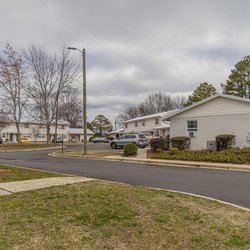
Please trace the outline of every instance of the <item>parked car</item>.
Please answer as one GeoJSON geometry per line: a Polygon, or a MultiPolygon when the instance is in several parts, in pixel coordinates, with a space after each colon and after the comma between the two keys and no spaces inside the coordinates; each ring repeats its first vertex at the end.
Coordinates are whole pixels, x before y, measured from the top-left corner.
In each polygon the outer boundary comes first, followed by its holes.
{"type": "Polygon", "coordinates": [[[141,148],[145,148],[149,144],[147,139],[144,135],[136,134],[126,134],[128,135],[123,135],[121,136],[117,139],[111,141],[110,146],[114,149],[118,148],[119,147],[124,148],[122,147],[128,143],[133,143],[137,145],[137,146],[141,148]]]}
{"type": "MultiPolygon", "coordinates": [[[[56,143],[63,143],[63,142],[62,138],[57,138],[56,141],[56,143]]],[[[55,143],[55,138],[53,138],[52,141],[52,143],[55,143]]]]}
{"type": "Polygon", "coordinates": [[[109,143],[109,140],[107,138],[101,137],[94,137],[91,141],[94,143],[109,143]]]}
{"type": "Polygon", "coordinates": [[[4,143],[3,142],[2,138],[0,136],[0,144],[4,143]]]}
{"type": "Polygon", "coordinates": [[[29,142],[30,141],[26,138],[20,138],[19,142],[22,144],[28,144],[29,142]]]}

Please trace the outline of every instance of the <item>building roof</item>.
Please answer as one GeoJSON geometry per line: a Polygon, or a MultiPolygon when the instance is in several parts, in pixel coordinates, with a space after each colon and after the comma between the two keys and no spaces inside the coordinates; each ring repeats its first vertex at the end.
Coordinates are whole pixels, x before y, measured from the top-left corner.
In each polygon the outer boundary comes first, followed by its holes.
{"type": "Polygon", "coordinates": [[[131,122],[143,120],[155,118],[160,118],[172,113],[178,111],[176,110],[171,110],[169,111],[164,112],[148,115],[139,117],[124,121],[123,123],[126,123],[124,124],[131,122]]]}
{"type": "Polygon", "coordinates": [[[158,130],[170,128],[170,123],[162,123],[162,125],[155,126],[154,129],[155,130],[157,130],[160,129],[158,130]]]}
{"type": "MultiPolygon", "coordinates": [[[[69,133],[72,134],[84,134],[83,128],[70,128],[69,133]]],[[[94,133],[94,132],[88,129],[87,130],[87,134],[89,135],[93,135],[94,133]]]]}
{"type": "Polygon", "coordinates": [[[109,134],[114,134],[123,133],[124,132],[124,128],[122,128],[109,132],[109,134]]]}
{"type": "Polygon", "coordinates": [[[250,103],[250,99],[240,97],[236,96],[228,95],[220,93],[218,93],[201,101],[195,103],[189,106],[168,114],[164,115],[162,119],[164,121],[165,121],[174,116],[201,105],[212,100],[216,98],[221,97],[233,100],[244,102],[250,103]]]}

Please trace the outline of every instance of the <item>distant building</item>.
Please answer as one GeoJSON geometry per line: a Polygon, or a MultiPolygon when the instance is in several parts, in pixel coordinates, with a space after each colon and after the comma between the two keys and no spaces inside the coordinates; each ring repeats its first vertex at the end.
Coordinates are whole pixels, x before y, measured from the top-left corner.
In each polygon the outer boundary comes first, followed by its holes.
{"type": "Polygon", "coordinates": [[[150,115],[144,116],[139,117],[125,121],[124,122],[124,132],[125,134],[130,133],[143,133],[154,136],[160,136],[165,138],[170,132],[170,122],[166,121],[167,122],[163,122],[162,117],[172,113],[176,111],[177,110],[171,110],[173,111],[169,111],[150,115]]]}
{"type": "Polygon", "coordinates": [[[190,149],[212,149],[213,145],[216,147],[215,140],[215,136],[223,134],[231,134],[236,136],[236,147],[250,147],[250,100],[245,98],[222,94],[217,94],[192,105],[170,114],[166,114],[162,119],[167,122],[171,122],[170,133],[170,137],[181,136],[189,136],[191,139],[190,149]]]}
{"type": "MultiPolygon", "coordinates": [[[[69,131],[69,140],[73,142],[83,142],[84,140],[84,132],[83,128],[70,128],[69,131]]],[[[87,130],[87,138],[88,142],[91,136],[92,137],[94,134],[94,132],[88,129],[87,130]]]]}
{"type": "Polygon", "coordinates": [[[108,133],[109,136],[114,138],[115,139],[124,134],[124,128],[120,128],[122,129],[119,129],[112,131],[108,133]]]}
{"type": "MultiPolygon", "coordinates": [[[[30,141],[39,142],[47,141],[47,133],[46,126],[37,122],[33,121],[24,121],[20,123],[20,138],[26,138],[30,141]]],[[[13,124],[7,124],[0,132],[0,136],[2,137],[3,141],[16,142],[17,142],[17,130],[15,125],[13,124]]],[[[59,120],[58,122],[57,133],[57,137],[63,137],[65,141],[68,141],[69,137],[70,122],[64,121],[59,120]]],[[[52,140],[55,136],[55,126],[54,124],[50,126],[50,134],[52,140]]]]}

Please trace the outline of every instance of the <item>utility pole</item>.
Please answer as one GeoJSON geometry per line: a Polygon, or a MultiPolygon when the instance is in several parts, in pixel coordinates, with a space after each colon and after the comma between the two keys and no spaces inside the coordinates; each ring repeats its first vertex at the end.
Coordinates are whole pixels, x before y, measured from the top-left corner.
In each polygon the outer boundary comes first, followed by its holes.
{"type": "Polygon", "coordinates": [[[81,53],[83,58],[82,57],[83,77],[83,123],[84,141],[84,155],[87,155],[87,98],[86,81],[86,53],[85,49],[82,49],[82,52],[80,49],[73,47],[69,47],[66,49],[73,50],[77,50],[81,53]]]}
{"type": "Polygon", "coordinates": [[[84,155],[88,154],[87,153],[87,102],[86,79],[86,54],[85,49],[82,50],[83,64],[83,117],[84,135],[84,155]]]}

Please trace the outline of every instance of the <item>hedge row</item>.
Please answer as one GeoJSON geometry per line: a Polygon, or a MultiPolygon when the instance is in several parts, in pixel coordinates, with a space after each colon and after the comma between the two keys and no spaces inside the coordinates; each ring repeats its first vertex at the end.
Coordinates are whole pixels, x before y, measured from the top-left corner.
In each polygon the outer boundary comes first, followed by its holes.
{"type": "Polygon", "coordinates": [[[219,151],[197,150],[185,150],[181,151],[177,150],[164,151],[160,149],[156,150],[158,151],[152,155],[152,158],[159,159],[181,160],[192,161],[197,161],[218,162],[223,163],[244,164],[250,164],[250,151],[249,147],[244,149],[230,150],[219,151]]]}

